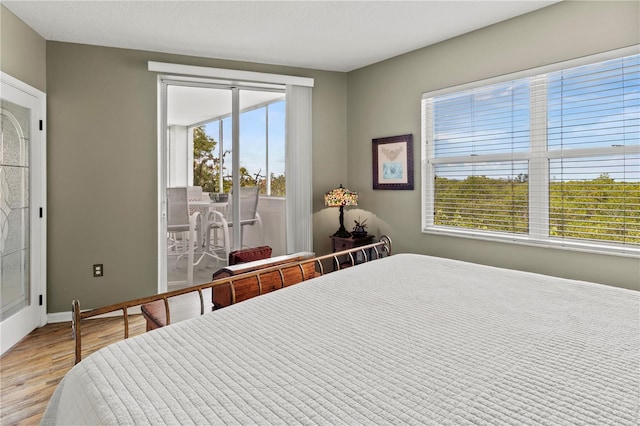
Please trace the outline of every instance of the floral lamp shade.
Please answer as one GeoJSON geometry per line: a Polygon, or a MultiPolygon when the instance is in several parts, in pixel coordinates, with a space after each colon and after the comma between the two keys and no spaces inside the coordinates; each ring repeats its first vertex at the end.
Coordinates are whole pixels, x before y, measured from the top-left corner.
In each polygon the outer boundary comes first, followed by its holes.
{"type": "Polygon", "coordinates": [[[328,207],[340,207],[340,213],[339,217],[340,223],[340,228],[332,235],[336,237],[348,238],[352,235],[344,228],[344,206],[357,206],[358,202],[358,197],[357,193],[341,186],[339,187],[327,192],[324,196],[325,204],[328,207]]]}
{"type": "Polygon", "coordinates": [[[358,198],[357,193],[346,188],[345,189],[341,184],[340,187],[327,192],[324,196],[325,205],[329,207],[352,206],[357,206],[358,198]]]}

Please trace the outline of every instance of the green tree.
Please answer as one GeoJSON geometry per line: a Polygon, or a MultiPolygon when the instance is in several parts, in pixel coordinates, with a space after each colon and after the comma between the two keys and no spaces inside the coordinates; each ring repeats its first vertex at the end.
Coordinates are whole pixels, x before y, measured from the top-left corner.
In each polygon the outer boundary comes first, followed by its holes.
{"type": "Polygon", "coordinates": [[[273,173],[271,173],[271,196],[279,196],[283,197],[286,196],[286,179],[284,174],[279,175],[277,176],[273,173]]]}
{"type": "MultiPolygon", "coordinates": [[[[232,174],[225,174],[226,168],[223,160],[222,175],[220,173],[220,159],[215,155],[216,151],[217,142],[205,133],[204,128],[201,126],[193,129],[194,153],[194,185],[202,187],[205,192],[220,192],[220,179],[222,179],[223,188],[223,192],[230,193],[232,189],[232,174]]],[[[266,194],[266,176],[261,174],[262,170],[258,170],[257,173],[251,174],[246,167],[241,166],[239,170],[241,187],[254,186],[260,186],[260,194],[266,194]]],[[[271,195],[276,196],[285,196],[286,192],[285,178],[284,174],[277,176],[271,173],[271,195]]],[[[223,154],[223,158],[232,151],[226,149],[223,154]]]]}
{"type": "MultiPolygon", "coordinates": [[[[604,172],[599,177],[590,180],[554,181],[549,184],[549,236],[594,240],[600,240],[640,244],[640,182],[623,181],[617,182],[604,172]]],[[[484,176],[472,176],[459,180],[435,176],[435,199],[434,220],[436,225],[463,227],[484,230],[521,233],[528,233],[528,176],[524,174],[510,179],[497,179],[484,176]]]]}
{"type": "MultiPolygon", "coordinates": [[[[215,155],[217,143],[214,139],[206,134],[202,125],[193,129],[194,155],[194,186],[201,186],[205,192],[219,192],[220,179],[223,178],[223,186],[224,192],[229,192],[231,185],[231,178],[227,176],[221,176],[220,169],[220,158],[215,155]]],[[[223,152],[223,157],[230,153],[230,149],[223,152]]]]}
{"type": "Polygon", "coordinates": [[[640,243],[640,182],[617,182],[607,174],[603,173],[595,179],[582,181],[581,180],[558,182],[551,182],[550,187],[550,235],[561,237],[634,243],[640,243]]]}

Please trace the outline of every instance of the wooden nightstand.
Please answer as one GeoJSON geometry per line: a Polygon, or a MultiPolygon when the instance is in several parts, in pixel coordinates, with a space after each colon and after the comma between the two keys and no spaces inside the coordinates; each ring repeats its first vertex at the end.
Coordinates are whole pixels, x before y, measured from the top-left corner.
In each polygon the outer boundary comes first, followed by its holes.
{"type": "MultiPolygon", "coordinates": [[[[332,242],[332,252],[337,252],[363,246],[373,242],[374,236],[372,235],[368,235],[360,238],[355,238],[351,237],[347,238],[331,236],[332,242]]],[[[342,269],[351,266],[351,259],[347,256],[341,256],[339,260],[341,270],[342,269]]],[[[355,252],[353,254],[355,265],[364,261],[364,256],[362,252],[355,252]]],[[[367,257],[371,258],[372,254],[372,250],[367,250],[367,257]]]]}
{"type": "Polygon", "coordinates": [[[361,238],[352,238],[354,237],[345,238],[333,236],[329,237],[332,239],[332,252],[335,252],[350,249],[373,243],[374,235],[368,235],[361,238]]]}

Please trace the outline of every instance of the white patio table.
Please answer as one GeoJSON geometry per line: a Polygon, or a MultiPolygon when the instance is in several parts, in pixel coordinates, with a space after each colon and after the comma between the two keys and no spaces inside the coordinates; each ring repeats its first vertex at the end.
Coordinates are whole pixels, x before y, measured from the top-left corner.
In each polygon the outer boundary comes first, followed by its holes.
{"type": "MultiPolygon", "coordinates": [[[[210,243],[206,240],[207,236],[207,232],[209,224],[208,222],[209,212],[215,211],[219,211],[223,214],[229,202],[216,202],[209,200],[203,200],[197,201],[188,201],[189,205],[190,213],[197,211],[200,213],[202,227],[201,225],[202,240],[204,247],[208,247],[210,243]]],[[[213,238],[217,238],[217,234],[216,236],[213,238]]]]}

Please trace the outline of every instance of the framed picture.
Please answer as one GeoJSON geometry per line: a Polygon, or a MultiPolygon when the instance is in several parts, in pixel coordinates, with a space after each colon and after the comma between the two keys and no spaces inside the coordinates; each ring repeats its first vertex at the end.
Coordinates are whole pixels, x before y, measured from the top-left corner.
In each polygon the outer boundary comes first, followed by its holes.
{"type": "Polygon", "coordinates": [[[412,134],[373,139],[373,189],[406,190],[414,190],[413,152],[413,138],[412,134]]]}

